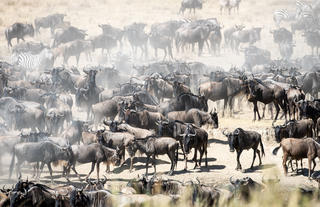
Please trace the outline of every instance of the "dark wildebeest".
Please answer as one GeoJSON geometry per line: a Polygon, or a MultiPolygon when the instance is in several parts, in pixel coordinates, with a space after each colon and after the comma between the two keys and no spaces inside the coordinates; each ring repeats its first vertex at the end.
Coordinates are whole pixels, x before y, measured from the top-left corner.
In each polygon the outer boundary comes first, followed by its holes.
{"type": "Polygon", "coordinates": [[[240,156],[243,150],[247,149],[245,150],[253,149],[253,160],[250,168],[253,169],[253,165],[256,157],[256,154],[258,154],[259,160],[259,165],[263,164],[262,163],[261,160],[261,156],[265,155],[262,141],[261,136],[260,134],[254,131],[246,131],[241,128],[238,128],[233,131],[235,132],[225,134],[223,130],[223,134],[228,137],[228,141],[230,149],[230,152],[234,152],[235,149],[237,152],[237,165],[236,170],[242,170],[242,167],[240,161],[240,156]],[[262,153],[260,156],[260,150],[258,149],[259,143],[261,148],[262,153]]]}
{"type": "MultiPolygon", "coordinates": [[[[285,89],[280,86],[277,85],[272,83],[265,83],[258,79],[253,78],[255,79],[246,80],[247,93],[248,99],[249,102],[253,102],[254,106],[254,120],[256,120],[256,113],[258,114],[258,118],[260,121],[261,117],[258,108],[257,103],[258,101],[264,103],[265,105],[273,102],[276,109],[276,115],[274,121],[277,120],[279,112],[281,107],[284,112],[286,120],[287,118],[287,111],[286,94],[285,89]]],[[[263,115],[262,118],[264,117],[263,115]]]]}
{"type": "Polygon", "coordinates": [[[262,28],[258,28],[260,27],[257,28],[247,29],[235,31],[236,32],[232,33],[231,39],[232,43],[232,49],[236,52],[238,53],[239,51],[239,47],[240,43],[248,43],[251,45],[260,40],[261,39],[261,35],[260,35],[262,28]]]}
{"type": "Polygon", "coordinates": [[[159,100],[166,98],[172,98],[173,96],[173,87],[171,83],[166,80],[159,78],[152,77],[148,77],[145,81],[145,85],[146,89],[149,93],[153,95],[159,100]]]}
{"type": "Polygon", "coordinates": [[[212,110],[210,113],[204,112],[198,109],[197,109],[194,108],[187,111],[177,111],[169,112],[167,115],[167,119],[168,117],[169,121],[173,121],[178,120],[187,123],[193,123],[198,127],[200,127],[206,124],[212,125],[214,128],[218,128],[218,116],[215,110],[212,114],[212,110]]]}
{"type": "Polygon", "coordinates": [[[313,123],[317,123],[317,120],[320,116],[320,102],[319,100],[309,101],[301,100],[298,102],[298,106],[300,111],[300,118],[311,118],[313,121],[313,123]]]}
{"type": "Polygon", "coordinates": [[[180,82],[176,81],[174,81],[173,84],[173,94],[176,98],[177,97],[181,94],[184,93],[191,93],[190,87],[189,87],[186,85],[180,82]]]}
{"type": "Polygon", "coordinates": [[[118,149],[115,150],[104,146],[98,143],[92,143],[94,144],[84,145],[72,145],[72,156],[70,161],[69,159],[67,174],[67,178],[69,177],[70,169],[70,168],[80,177],[75,168],[75,166],[76,162],[81,163],[92,163],[90,172],[89,173],[86,177],[87,179],[93,171],[96,163],[97,165],[97,178],[99,181],[99,177],[100,163],[103,162],[110,162],[114,164],[118,164],[120,160],[120,150],[118,149]]]}
{"type": "Polygon", "coordinates": [[[68,161],[71,155],[71,148],[64,148],[50,141],[43,141],[45,142],[29,143],[20,143],[15,145],[13,152],[10,168],[9,179],[11,176],[14,168],[15,162],[15,157],[17,157],[16,171],[21,177],[21,172],[20,167],[22,163],[26,161],[30,163],[33,162],[41,162],[40,172],[38,176],[39,178],[45,164],[47,165],[50,173],[51,179],[53,182],[51,163],[61,160],[66,160],[68,161]]]}
{"type": "Polygon", "coordinates": [[[12,47],[11,41],[13,38],[17,38],[17,42],[18,44],[20,39],[22,39],[24,42],[24,36],[28,35],[32,37],[34,36],[34,29],[32,25],[32,24],[15,23],[5,30],[5,35],[8,45],[8,47],[12,47]]]}
{"type": "Polygon", "coordinates": [[[280,143],[283,138],[287,138],[291,137],[292,138],[296,138],[311,137],[313,136],[313,132],[314,126],[313,121],[310,119],[305,119],[301,120],[296,120],[298,121],[293,120],[289,121],[283,125],[275,126],[274,128],[276,141],[279,143],[280,143]]]}
{"type": "Polygon", "coordinates": [[[198,165],[197,158],[197,151],[199,151],[200,153],[199,167],[201,164],[202,158],[204,153],[206,157],[205,163],[206,161],[206,167],[208,167],[207,153],[208,139],[208,133],[203,129],[196,127],[191,124],[187,124],[187,126],[183,134],[179,134],[182,136],[183,153],[185,157],[185,166],[184,170],[187,170],[187,166],[188,154],[189,154],[191,149],[194,148],[194,155],[193,159],[195,162],[194,170],[198,165]]]}
{"type": "Polygon", "coordinates": [[[23,42],[16,45],[12,48],[12,53],[26,53],[28,52],[34,55],[39,54],[42,50],[46,48],[49,49],[48,46],[47,46],[41,42],[37,42],[30,41],[26,42],[23,42]]]}
{"type": "Polygon", "coordinates": [[[273,154],[276,155],[280,147],[282,147],[283,153],[283,163],[282,163],[285,175],[287,175],[287,171],[288,171],[286,164],[288,158],[291,157],[292,159],[301,160],[304,158],[308,158],[308,167],[309,171],[308,176],[310,180],[311,170],[311,163],[312,161],[314,165],[312,171],[313,171],[316,165],[315,158],[318,157],[320,158],[320,144],[316,142],[313,138],[299,139],[291,138],[287,138],[289,139],[283,139],[281,142],[279,147],[277,147],[273,150],[273,154]]]}
{"type": "Polygon", "coordinates": [[[154,171],[155,174],[156,172],[156,163],[155,156],[160,155],[167,154],[170,159],[171,163],[170,172],[169,170],[169,175],[173,175],[174,168],[177,164],[178,158],[178,153],[179,141],[178,143],[175,139],[168,137],[147,137],[149,138],[139,139],[135,139],[133,142],[133,148],[134,148],[146,154],[147,158],[146,165],[146,175],[148,175],[148,166],[151,155],[153,159],[154,171]]]}
{"type": "Polygon", "coordinates": [[[110,59],[111,55],[111,50],[117,46],[117,40],[113,37],[109,35],[103,34],[101,34],[91,39],[91,43],[92,51],[94,52],[96,49],[101,48],[101,53],[102,55],[105,49],[107,50],[107,54],[109,57],[110,59]]]}
{"type": "Polygon", "coordinates": [[[224,104],[223,117],[228,104],[230,109],[230,113],[232,112],[233,108],[233,100],[236,96],[242,92],[243,86],[243,81],[239,79],[235,78],[225,78],[220,82],[210,82],[204,83],[199,86],[199,94],[209,100],[213,101],[217,101],[222,99],[224,100],[224,104]]]}
{"type": "Polygon", "coordinates": [[[282,27],[280,28],[279,29],[270,31],[273,35],[273,39],[274,43],[280,44],[280,43],[284,42],[288,42],[292,43],[293,39],[293,35],[290,31],[285,28],[282,27]]]}
{"type": "Polygon", "coordinates": [[[202,0],[182,0],[181,5],[179,12],[180,13],[184,14],[184,11],[187,9],[189,9],[190,14],[193,8],[193,10],[195,15],[195,9],[202,9],[202,4],[203,4],[202,0]]]}
{"type": "MultiPolygon", "coordinates": [[[[182,93],[177,97],[177,101],[181,104],[182,110],[188,111],[189,110],[193,108],[197,108],[206,112],[208,111],[208,105],[207,103],[208,99],[204,96],[199,96],[189,93],[182,93]]],[[[176,109],[179,110],[181,109],[176,109]]]]}
{"type": "Polygon", "coordinates": [[[38,34],[41,32],[39,31],[41,27],[44,28],[50,28],[51,34],[52,36],[54,33],[54,29],[55,31],[56,26],[64,22],[63,21],[63,20],[66,15],[64,14],[54,13],[56,14],[52,14],[45,17],[41,17],[37,18],[34,20],[35,28],[35,32],[38,34]]]}

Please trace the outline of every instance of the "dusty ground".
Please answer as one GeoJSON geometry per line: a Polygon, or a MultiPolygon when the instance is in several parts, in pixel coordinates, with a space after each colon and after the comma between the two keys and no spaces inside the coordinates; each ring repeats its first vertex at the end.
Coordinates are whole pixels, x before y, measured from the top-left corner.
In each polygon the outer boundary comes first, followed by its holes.
{"type": "MultiPolygon", "coordinates": [[[[67,14],[65,20],[69,21],[75,26],[88,31],[89,36],[99,35],[100,31],[97,24],[110,23],[115,26],[122,27],[133,22],[144,22],[148,24],[182,18],[197,19],[201,18],[216,17],[227,28],[236,23],[243,23],[246,27],[257,26],[263,26],[262,41],[258,43],[258,46],[272,51],[272,58],[278,58],[279,54],[269,32],[274,26],[272,18],[272,13],[275,9],[284,8],[295,5],[295,1],[285,0],[271,0],[265,1],[245,0],[241,3],[239,15],[219,15],[219,0],[207,0],[202,10],[197,12],[195,16],[187,13],[183,16],[178,15],[181,0],[97,0],[93,1],[79,0],[75,1],[59,0],[0,0],[0,58],[9,59],[9,52],[6,45],[4,34],[4,29],[15,22],[33,22],[35,17],[44,16],[56,12],[61,12],[67,14]]],[[[315,181],[309,181],[306,176],[307,170],[303,169],[303,174],[291,174],[287,177],[284,177],[281,165],[281,152],[276,156],[271,155],[272,149],[277,145],[274,141],[271,128],[271,120],[265,120],[258,122],[252,122],[253,114],[250,108],[246,106],[245,110],[231,118],[220,118],[220,129],[209,130],[208,169],[203,168],[192,170],[194,164],[188,163],[189,171],[183,172],[184,163],[179,159],[177,170],[171,178],[185,181],[198,177],[202,182],[218,184],[227,183],[230,176],[239,177],[249,176],[260,182],[264,174],[275,174],[280,177],[283,184],[293,187],[301,185],[316,185],[315,181]],[[253,171],[242,172],[234,170],[236,166],[236,153],[230,153],[226,141],[226,137],[222,135],[222,129],[232,130],[240,126],[245,129],[256,130],[262,133],[266,155],[262,160],[263,166],[255,167],[253,171]]],[[[203,56],[199,58],[194,54],[175,54],[175,58],[180,59],[201,61],[209,65],[218,65],[228,69],[231,65],[242,65],[243,57],[234,55],[223,49],[220,57],[213,57],[205,52],[203,56]]],[[[107,178],[114,181],[133,178],[145,173],[145,158],[136,158],[134,173],[129,173],[127,165],[120,169],[115,168],[114,173],[106,174],[107,178]]],[[[296,47],[293,57],[300,57],[310,53],[310,49],[306,47],[302,37],[300,33],[295,37],[296,47]]],[[[170,165],[166,156],[158,156],[157,173],[165,177],[170,165]]],[[[241,162],[244,169],[249,168],[252,160],[252,151],[245,151],[241,157],[241,162]]],[[[61,168],[54,168],[55,184],[65,183],[65,179],[61,177],[61,168]]],[[[49,30],[42,30],[41,36],[37,36],[34,40],[41,40],[49,44],[49,30]]],[[[76,166],[83,176],[89,172],[90,164],[76,166]]],[[[5,180],[9,176],[5,173],[0,176],[0,183],[5,184],[13,182],[5,180]]],[[[2,158],[7,163],[1,168],[7,171],[11,155],[2,158]]],[[[41,182],[49,182],[47,169],[41,178],[41,182]]],[[[31,177],[30,170],[26,171],[30,173],[23,173],[23,178],[31,177]]],[[[71,177],[74,184],[79,182],[76,177],[71,177]]],[[[80,61],[82,65],[87,64],[84,58],[80,61]]],[[[75,116],[84,118],[84,114],[75,114],[75,116]]],[[[105,169],[104,165],[101,170],[102,176],[105,169]]],[[[96,177],[96,171],[91,176],[96,177]]],[[[151,167],[149,172],[154,172],[151,167]]],[[[277,123],[283,124],[283,120],[277,123]]],[[[306,161],[303,166],[307,166],[306,161]]],[[[318,166],[315,170],[320,170],[318,166]]]]}

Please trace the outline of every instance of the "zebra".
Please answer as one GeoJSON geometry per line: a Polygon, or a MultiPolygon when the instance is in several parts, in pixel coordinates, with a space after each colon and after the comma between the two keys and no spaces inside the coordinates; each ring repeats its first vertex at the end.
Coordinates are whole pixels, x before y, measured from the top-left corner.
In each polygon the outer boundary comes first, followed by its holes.
{"type": "Polygon", "coordinates": [[[273,14],[273,19],[277,27],[280,27],[280,23],[283,21],[288,21],[286,22],[293,21],[296,19],[296,11],[292,10],[282,9],[278,10],[276,10],[273,14]]]}
{"type": "Polygon", "coordinates": [[[19,53],[13,53],[12,58],[12,63],[20,68],[31,72],[32,71],[37,70],[42,71],[49,68],[51,69],[53,67],[54,59],[53,53],[49,50],[50,49],[44,48],[40,53],[35,55],[31,53],[27,52],[19,53]]]}

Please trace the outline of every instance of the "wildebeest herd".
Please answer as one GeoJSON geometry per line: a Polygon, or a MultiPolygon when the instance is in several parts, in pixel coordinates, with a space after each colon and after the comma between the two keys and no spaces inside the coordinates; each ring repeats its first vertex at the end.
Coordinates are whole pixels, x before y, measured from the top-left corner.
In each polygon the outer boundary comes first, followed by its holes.
{"type": "MultiPolygon", "coordinates": [[[[297,0],[295,12],[282,9],[274,12],[275,29],[267,32],[278,47],[281,59],[271,59],[271,52],[258,47],[256,43],[262,41],[261,34],[265,28],[259,26],[248,28],[243,25],[237,25],[227,28],[216,18],[199,19],[195,20],[181,19],[147,25],[141,22],[135,22],[122,28],[107,24],[99,24],[101,35],[89,36],[86,30],[78,28],[64,20],[67,14],[56,13],[34,19],[33,23],[14,23],[5,30],[4,34],[10,54],[10,60],[0,60],[0,145],[1,161],[3,156],[10,156],[9,169],[0,169],[10,179],[19,180],[11,189],[2,189],[0,195],[0,206],[100,206],[115,205],[124,206],[141,202],[135,194],[146,200],[145,194],[158,195],[162,201],[168,200],[168,204],[175,205],[185,189],[191,189],[192,206],[199,201],[206,206],[218,205],[222,194],[220,190],[197,181],[184,182],[156,177],[157,155],[167,155],[170,162],[169,176],[188,171],[188,163],[193,162],[200,171],[209,169],[208,152],[212,129],[221,131],[231,152],[236,151],[236,170],[243,170],[240,155],[245,150],[253,149],[253,158],[250,169],[254,168],[257,154],[260,166],[265,155],[264,139],[261,133],[239,127],[231,131],[220,126],[219,117],[234,116],[237,107],[241,111],[246,103],[252,103],[253,121],[265,119],[265,108],[270,112],[276,142],[281,144],[272,151],[275,156],[282,147],[284,174],[288,173],[288,164],[293,172],[299,170],[298,161],[302,162],[304,158],[308,159],[308,177],[318,179],[313,172],[316,166],[315,158],[320,157],[320,102],[318,95],[320,88],[320,59],[318,50],[320,46],[320,0],[310,4],[297,0]],[[106,174],[112,173],[110,165],[116,170],[128,164],[128,171],[132,172],[137,151],[145,157],[145,174],[140,178],[129,181],[119,194],[106,190],[103,185],[108,181],[100,176],[100,163],[106,163],[106,174]],[[208,53],[214,57],[222,55],[225,49],[237,55],[244,54],[244,65],[229,68],[213,67],[200,62],[174,59],[177,55],[194,53],[196,48],[198,57],[208,53]],[[53,188],[31,181],[21,179],[26,169],[32,167],[33,178],[40,181],[45,165],[49,171],[51,182],[56,181],[52,165],[60,167],[68,185],[53,188]],[[311,55],[292,59],[296,39],[300,34],[311,49],[311,55]],[[78,164],[92,163],[84,182],[76,168],[78,164]],[[49,28],[51,38],[45,42],[25,41],[26,37],[38,40],[43,34],[49,28]],[[73,172],[85,184],[84,188],[70,184],[73,172]],[[101,56],[107,60],[100,64],[96,59],[96,49],[101,49],[101,56]],[[180,156],[184,162],[184,169],[176,169],[180,156]],[[148,177],[149,162],[153,164],[153,177],[148,177]],[[158,61],[158,49],[163,50],[163,60],[158,61]],[[89,178],[96,166],[97,180],[89,178]],[[150,48],[154,50],[154,57],[157,61],[150,61],[150,48]],[[282,27],[283,22],[290,22],[290,28],[282,27]],[[80,67],[81,63],[87,61],[92,65],[80,67]],[[280,125],[274,125],[278,119],[285,121],[280,125]],[[70,64],[70,57],[75,57],[75,64],[70,64]],[[128,55],[120,51],[132,51],[128,55]],[[114,50],[118,52],[114,60],[114,50]],[[297,164],[294,170],[293,160],[297,164]],[[189,159],[190,152],[194,157],[189,159]],[[130,157],[127,163],[126,154],[130,157]]],[[[242,179],[230,179],[231,187],[226,202],[237,199],[236,192],[240,193],[240,199],[249,200],[250,191],[265,188],[247,176],[242,179]]],[[[202,9],[206,2],[199,0],[182,0],[179,12],[182,16],[187,8],[194,13],[196,9],[202,9]]],[[[236,10],[239,14],[240,0],[220,0],[220,12],[236,10]]]]}

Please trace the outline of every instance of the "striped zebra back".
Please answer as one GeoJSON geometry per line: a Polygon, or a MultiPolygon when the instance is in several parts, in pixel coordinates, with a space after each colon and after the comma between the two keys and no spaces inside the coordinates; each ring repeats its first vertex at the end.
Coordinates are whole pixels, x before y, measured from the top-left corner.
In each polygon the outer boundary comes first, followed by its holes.
{"type": "Polygon", "coordinates": [[[35,55],[28,52],[26,53],[16,53],[12,56],[14,56],[14,60],[13,63],[17,66],[23,69],[31,71],[36,70],[42,70],[48,67],[52,67],[53,65],[53,56],[52,52],[47,49],[43,49],[39,54],[35,54],[35,55]]]}

